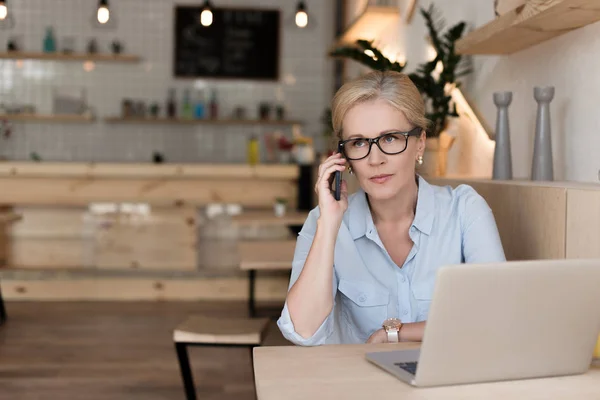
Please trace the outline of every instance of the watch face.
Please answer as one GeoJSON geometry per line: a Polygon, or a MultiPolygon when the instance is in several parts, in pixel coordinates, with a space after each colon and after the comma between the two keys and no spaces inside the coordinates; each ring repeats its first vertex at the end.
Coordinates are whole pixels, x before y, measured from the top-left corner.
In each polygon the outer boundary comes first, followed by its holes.
{"type": "Polygon", "coordinates": [[[396,318],[392,318],[388,319],[383,322],[383,328],[386,329],[395,328],[399,328],[402,324],[400,320],[396,318]]]}

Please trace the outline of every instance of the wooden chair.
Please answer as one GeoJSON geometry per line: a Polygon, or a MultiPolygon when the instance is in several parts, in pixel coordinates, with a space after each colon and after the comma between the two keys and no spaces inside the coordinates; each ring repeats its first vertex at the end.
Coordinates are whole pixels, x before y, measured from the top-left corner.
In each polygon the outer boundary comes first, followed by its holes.
{"type": "Polygon", "coordinates": [[[250,317],[256,317],[255,283],[257,271],[291,271],[293,258],[296,244],[296,239],[291,240],[260,240],[240,241],[238,244],[238,252],[240,259],[240,269],[248,272],[249,286],[249,302],[248,304],[250,317]]]}
{"type": "Polygon", "coordinates": [[[174,330],[173,338],[179,363],[183,383],[187,400],[196,400],[196,393],[187,350],[188,346],[215,346],[238,347],[248,347],[250,351],[251,365],[253,356],[253,348],[262,344],[269,320],[267,319],[233,318],[216,318],[201,316],[191,316],[174,330]]]}

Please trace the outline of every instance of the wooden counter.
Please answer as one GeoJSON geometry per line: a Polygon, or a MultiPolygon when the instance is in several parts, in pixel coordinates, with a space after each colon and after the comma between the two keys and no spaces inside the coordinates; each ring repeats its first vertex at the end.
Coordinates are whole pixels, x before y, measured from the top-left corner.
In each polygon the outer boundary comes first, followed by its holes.
{"type": "Polygon", "coordinates": [[[342,399],[347,400],[372,398],[377,399],[417,399],[421,400],[448,399],[525,399],[531,400],[562,399],[596,399],[600,397],[600,367],[594,367],[584,375],[501,382],[431,388],[414,388],[394,377],[366,360],[365,352],[393,350],[418,347],[413,343],[395,344],[363,345],[330,345],[314,347],[298,347],[292,346],[255,348],[254,355],[255,380],[258,400],[342,399]]]}
{"type": "Polygon", "coordinates": [[[136,269],[193,271],[198,269],[198,231],[201,223],[198,208],[211,203],[230,203],[253,209],[272,210],[277,197],[287,199],[291,207],[295,207],[299,169],[294,165],[196,164],[130,164],[27,162],[0,162],[0,207],[10,207],[24,218],[7,229],[0,241],[7,267],[41,269],[136,269]]]}
{"type": "Polygon", "coordinates": [[[87,205],[93,202],[142,202],[157,206],[176,206],[187,205],[200,206],[216,202],[233,203],[252,208],[271,207],[276,197],[288,198],[292,207],[295,203],[299,171],[297,165],[262,165],[252,166],[241,164],[118,164],[31,162],[0,162],[0,205],[87,205]]]}

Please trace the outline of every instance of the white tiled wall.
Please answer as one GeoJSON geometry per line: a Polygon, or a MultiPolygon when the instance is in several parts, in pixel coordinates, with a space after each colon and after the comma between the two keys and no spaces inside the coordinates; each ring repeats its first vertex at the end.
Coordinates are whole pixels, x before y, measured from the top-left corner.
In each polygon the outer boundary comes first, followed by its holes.
{"type": "MultiPolygon", "coordinates": [[[[175,80],[172,75],[174,4],[200,4],[200,1],[155,0],[110,0],[111,12],[117,23],[114,30],[96,29],[92,23],[97,0],[20,0],[9,2],[16,24],[12,30],[0,30],[0,48],[3,52],[10,37],[17,36],[25,51],[41,51],[46,27],[53,26],[60,50],[62,40],[67,36],[75,37],[75,51],[83,52],[89,39],[96,38],[102,52],[108,52],[111,41],[117,38],[125,45],[124,53],[140,55],[144,61],[138,64],[97,63],[92,71],[86,73],[81,62],[27,61],[0,60],[0,103],[32,103],[41,114],[52,112],[52,88],[57,87],[78,86],[86,89],[88,102],[99,118],[92,124],[13,123],[13,134],[8,138],[0,138],[0,156],[12,159],[28,159],[31,152],[36,152],[46,161],[151,161],[153,151],[162,152],[170,162],[245,162],[245,141],[252,133],[263,134],[276,128],[257,126],[110,125],[103,121],[103,117],[120,115],[122,98],[140,99],[148,103],[156,101],[164,107],[169,88],[175,88],[180,102],[185,88],[199,85],[217,89],[221,115],[228,115],[237,105],[246,107],[249,117],[255,117],[259,102],[282,100],[286,106],[288,118],[304,121],[303,134],[319,137],[322,131],[320,119],[332,96],[333,61],[325,56],[333,38],[333,1],[309,0],[305,3],[317,22],[313,30],[303,31],[296,29],[288,22],[296,6],[295,0],[214,0],[215,6],[278,8],[282,11],[281,82],[261,82],[241,80],[175,80]]],[[[291,133],[288,127],[283,132],[291,133]]]]}

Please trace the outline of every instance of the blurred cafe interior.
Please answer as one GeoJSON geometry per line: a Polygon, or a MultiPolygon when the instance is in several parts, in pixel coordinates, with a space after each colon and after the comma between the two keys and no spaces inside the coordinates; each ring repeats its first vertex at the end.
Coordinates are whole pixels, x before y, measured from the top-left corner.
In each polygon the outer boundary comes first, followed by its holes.
{"type": "MultiPolygon", "coordinates": [[[[263,377],[264,392],[253,367],[252,347],[288,347],[276,324],[287,294],[297,235],[318,201],[314,189],[320,163],[336,151],[337,138],[331,123],[331,99],[343,84],[372,70],[390,69],[408,74],[418,85],[434,127],[427,134],[424,161],[416,171],[432,184],[455,187],[466,182],[481,194],[493,210],[507,260],[600,258],[600,115],[595,108],[600,85],[600,4],[591,0],[196,0],[0,0],[0,399],[208,399],[303,398],[300,392],[272,392],[277,384],[263,377]],[[552,92],[550,99],[535,95],[540,91],[552,92]]],[[[351,174],[343,173],[351,192],[359,189],[351,174]]]]}

